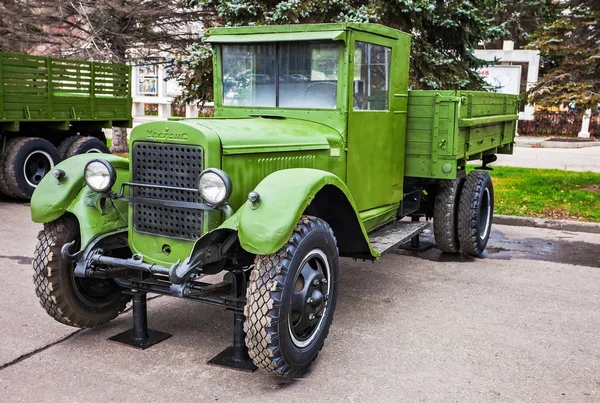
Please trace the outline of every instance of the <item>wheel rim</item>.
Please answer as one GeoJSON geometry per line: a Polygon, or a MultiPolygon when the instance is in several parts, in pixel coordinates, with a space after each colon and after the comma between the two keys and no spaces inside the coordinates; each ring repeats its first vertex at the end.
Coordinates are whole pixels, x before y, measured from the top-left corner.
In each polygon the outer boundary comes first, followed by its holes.
{"type": "MultiPolygon", "coordinates": [[[[73,289],[77,297],[88,305],[97,308],[101,308],[112,303],[120,294],[120,287],[112,280],[75,277],[74,273],[75,265],[74,263],[70,263],[63,260],[63,263],[69,265],[69,271],[71,274],[71,281],[73,285],[73,289]]],[[[76,247],[79,248],[80,242],[76,242],[76,247]]]]}
{"type": "Polygon", "coordinates": [[[73,277],[75,294],[76,293],[81,300],[86,302],[86,304],[100,308],[113,302],[115,298],[119,295],[120,291],[119,286],[109,280],[73,277]]]}
{"type": "Polygon", "coordinates": [[[306,256],[302,262],[293,283],[293,291],[291,307],[288,319],[289,332],[293,343],[298,347],[305,347],[313,341],[319,332],[326,315],[332,283],[330,266],[327,257],[324,252],[318,249],[313,249],[306,256]]]}
{"type": "Polygon", "coordinates": [[[25,181],[31,186],[35,188],[46,174],[54,167],[54,162],[51,156],[46,151],[36,150],[28,155],[24,163],[23,170],[25,181]]]}
{"type": "Polygon", "coordinates": [[[88,150],[87,149],[86,154],[89,153],[102,153],[102,151],[96,148],[92,148],[88,150]]]}
{"type": "Polygon", "coordinates": [[[480,207],[480,211],[478,223],[478,230],[480,239],[484,240],[488,235],[490,229],[491,207],[491,198],[490,193],[488,188],[485,188],[483,193],[481,202],[480,207]]]}

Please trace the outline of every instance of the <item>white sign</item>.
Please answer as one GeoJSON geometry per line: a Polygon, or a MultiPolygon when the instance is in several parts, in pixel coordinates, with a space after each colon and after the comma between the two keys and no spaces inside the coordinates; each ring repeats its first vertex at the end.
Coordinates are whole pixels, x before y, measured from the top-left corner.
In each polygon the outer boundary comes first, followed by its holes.
{"type": "Polygon", "coordinates": [[[477,71],[493,89],[497,93],[520,95],[521,71],[521,66],[497,65],[499,66],[491,66],[478,69],[477,71]]]}

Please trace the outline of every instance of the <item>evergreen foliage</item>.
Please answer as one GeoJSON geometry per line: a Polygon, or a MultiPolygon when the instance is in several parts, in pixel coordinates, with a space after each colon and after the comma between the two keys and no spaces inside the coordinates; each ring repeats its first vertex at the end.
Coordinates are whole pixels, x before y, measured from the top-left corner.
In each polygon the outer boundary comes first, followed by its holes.
{"type": "Polygon", "coordinates": [[[563,12],[553,21],[541,27],[535,34],[529,48],[540,50],[542,56],[551,57],[544,59],[544,67],[548,72],[540,78],[539,83],[529,92],[529,101],[545,106],[571,105],[582,110],[588,108],[596,108],[600,101],[600,2],[596,0],[571,0],[566,3],[563,12]]]}
{"type": "Polygon", "coordinates": [[[561,5],[554,0],[488,0],[486,3],[486,15],[493,20],[495,25],[505,31],[497,41],[486,43],[485,47],[491,49],[497,49],[502,48],[502,40],[510,40],[515,42],[515,49],[523,49],[531,41],[531,36],[542,24],[553,22],[560,13],[561,5]]]}

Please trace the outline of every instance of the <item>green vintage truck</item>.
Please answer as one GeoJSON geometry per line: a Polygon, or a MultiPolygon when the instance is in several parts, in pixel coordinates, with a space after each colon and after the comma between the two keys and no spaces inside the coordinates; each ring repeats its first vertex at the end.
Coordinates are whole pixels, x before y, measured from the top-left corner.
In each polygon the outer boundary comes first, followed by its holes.
{"type": "Polygon", "coordinates": [[[234,312],[234,344],[208,363],[250,370],[256,366],[284,376],[300,376],[315,359],[330,329],[336,304],[341,257],[369,260],[413,238],[430,224],[425,219],[433,218],[436,246],[444,252],[482,255],[490,235],[494,200],[491,178],[484,168],[465,175],[466,161],[481,160],[481,168],[494,161],[498,153],[512,153],[518,105],[516,96],[466,91],[408,91],[410,36],[382,25],[338,24],[224,28],[211,29],[208,40],[214,48],[215,117],[151,122],[132,130],[130,159],[107,155],[79,155],[65,161],[41,181],[31,201],[32,220],[44,224],[33,262],[35,286],[42,305],[55,320],[76,327],[97,327],[115,318],[133,297],[133,328],[110,339],[143,348],[170,336],[147,328],[146,293],[170,295],[222,306],[234,312]],[[204,276],[218,274],[218,280],[207,281],[204,276]]]}
{"type": "Polygon", "coordinates": [[[0,193],[8,197],[28,200],[44,175],[64,158],[84,153],[109,153],[102,128],[114,126],[131,127],[130,69],[127,65],[71,60],[0,52],[0,193]]]}

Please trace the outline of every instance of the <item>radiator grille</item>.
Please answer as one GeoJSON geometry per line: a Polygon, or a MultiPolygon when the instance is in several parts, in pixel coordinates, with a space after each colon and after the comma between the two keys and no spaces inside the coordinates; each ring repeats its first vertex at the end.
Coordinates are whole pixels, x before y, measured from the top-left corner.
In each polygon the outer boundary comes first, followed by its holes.
{"type": "MultiPolygon", "coordinates": [[[[193,189],[197,189],[198,178],[203,168],[203,151],[201,147],[147,142],[135,142],[133,149],[133,182],[138,183],[193,189]]],[[[196,239],[202,235],[202,217],[203,211],[199,210],[133,203],[133,224],[136,231],[146,233],[184,239],[196,239]]],[[[143,188],[132,188],[133,196],[165,200],[201,203],[202,201],[197,192],[169,189],[143,188]]]]}

